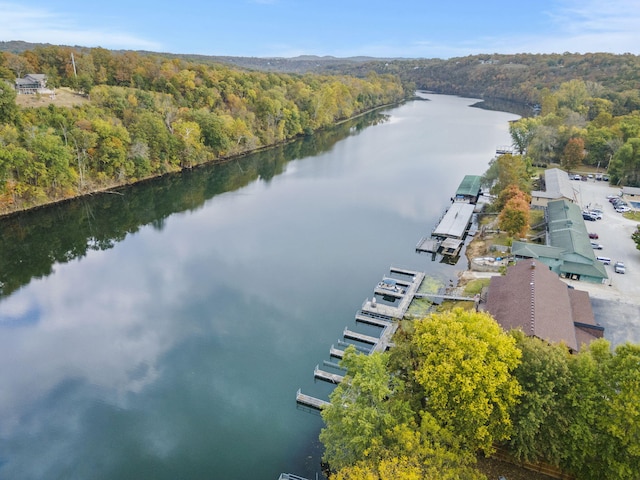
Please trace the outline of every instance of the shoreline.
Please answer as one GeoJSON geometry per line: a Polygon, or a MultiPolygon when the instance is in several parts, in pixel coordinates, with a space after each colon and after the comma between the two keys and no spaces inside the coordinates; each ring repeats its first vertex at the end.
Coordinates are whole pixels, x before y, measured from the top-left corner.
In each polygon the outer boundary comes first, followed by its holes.
{"type": "Polygon", "coordinates": [[[409,99],[404,99],[394,103],[381,105],[358,113],[350,117],[336,122],[329,127],[326,127],[316,130],[309,134],[300,134],[292,138],[283,141],[249,150],[228,156],[220,157],[188,167],[183,167],[148,177],[129,182],[111,184],[67,197],[52,200],[26,207],[8,211],[0,211],[0,221],[33,211],[64,204],[95,195],[112,194],[123,194],[117,190],[139,185],[172,175],[194,170],[199,168],[225,164],[250,155],[255,154],[292,143],[308,136],[312,136],[322,131],[338,126],[355,119],[378,110],[391,107],[405,103],[409,99]]]}

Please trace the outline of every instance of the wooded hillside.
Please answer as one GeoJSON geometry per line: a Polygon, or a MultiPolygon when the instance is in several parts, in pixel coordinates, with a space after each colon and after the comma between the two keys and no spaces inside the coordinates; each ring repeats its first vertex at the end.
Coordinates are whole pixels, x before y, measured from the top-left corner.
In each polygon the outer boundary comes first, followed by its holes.
{"type": "Polygon", "coordinates": [[[402,100],[406,93],[397,77],[372,73],[365,79],[344,76],[296,75],[244,71],[234,67],[131,52],[113,52],[101,48],[87,49],[53,46],[41,46],[19,53],[3,52],[0,56],[0,214],[199,165],[280,143],[329,126],[366,110],[402,100]],[[70,108],[57,106],[54,101],[45,107],[19,108],[13,81],[29,73],[46,74],[49,90],[65,86],[86,96],[89,101],[70,108]]]}

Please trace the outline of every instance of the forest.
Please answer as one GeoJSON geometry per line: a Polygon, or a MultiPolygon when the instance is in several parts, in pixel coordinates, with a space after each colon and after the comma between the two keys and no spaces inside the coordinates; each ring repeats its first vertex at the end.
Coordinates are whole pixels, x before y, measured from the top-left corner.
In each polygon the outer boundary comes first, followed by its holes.
{"type": "Polygon", "coordinates": [[[519,331],[505,332],[489,314],[457,308],[447,312],[433,313],[422,319],[402,322],[394,338],[395,346],[386,353],[362,354],[350,346],[341,363],[349,373],[331,394],[331,404],[321,411],[326,424],[319,437],[325,446],[325,460],[331,468],[331,480],[394,479],[398,480],[439,479],[486,479],[476,467],[477,456],[492,455],[499,447],[518,461],[543,461],[561,468],[564,473],[584,480],[610,478],[635,480],[640,467],[640,368],[640,346],[627,344],[612,349],[606,340],[600,339],[573,355],[564,345],[548,343],[519,331]]]}
{"type": "Polygon", "coordinates": [[[201,164],[223,160],[307,135],[374,108],[404,100],[407,94],[397,76],[372,73],[365,78],[310,74],[300,75],[253,72],[222,65],[133,52],[113,52],[102,48],[82,49],[47,45],[16,53],[4,51],[0,55],[0,213],[9,213],[194,167],[201,164]],[[17,105],[14,81],[29,73],[45,73],[49,90],[66,87],[83,95],[87,100],[70,107],[51,104],[45,107],[22,108],[17,105]]]}

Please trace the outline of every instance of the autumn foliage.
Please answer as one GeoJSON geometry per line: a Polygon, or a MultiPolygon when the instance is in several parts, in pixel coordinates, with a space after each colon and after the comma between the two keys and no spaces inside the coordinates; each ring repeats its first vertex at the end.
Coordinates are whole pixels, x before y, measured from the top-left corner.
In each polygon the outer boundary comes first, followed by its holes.
{"type": "Polygon", "coordinates": [[[504,205],[498,217],[499,228],[505,231],[512,236],[525,237],[529,228],[530,208],[529,204],[530,200],[530,196],[520,190],[515,185],[511,185],[507,189],[503,190],[502,194],[504,198],[504,205]]]}

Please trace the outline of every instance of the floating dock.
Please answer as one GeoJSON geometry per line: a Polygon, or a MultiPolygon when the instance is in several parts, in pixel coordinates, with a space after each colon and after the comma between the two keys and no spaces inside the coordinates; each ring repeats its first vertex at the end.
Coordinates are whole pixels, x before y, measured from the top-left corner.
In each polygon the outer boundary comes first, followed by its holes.
{"type": "Polygon", "coordinates": [[[352,331],[345,327],[343,334],[344,338],[358,341],[367,344],[374,345],[378,342],[379,338],[367,335],[352,331]]]}
{"type": "Polygon", "coordinates": [[[296,395],[296,402],[301,405],[317,410],[321,410],[324,407],[330,404],[330,402],[307,395],[303,394],[299,388],[296,395]]]}
{"type": "MultiPolygon", "coordinates": [[[[343,332],[343,339],[358,342],[362,345],[347,342],[343,340],[337,341],[340,347],[354,346],[361,353],[370,354],[376,352],[384,352],[393,346],[391,340],[398,327],[398,320],[403,318],[412,300],[419,295],[417,292],[425,277],[425,273],[392,266],[389,271],[391,276],[385,276],[374,290],[374,295],[391,296],[395,298],[398,305],[389,305],[378,303],[374,298],[365,300],[361,308],[355,315],[356,323],[364,323],[382,328],[379,337],[368,335],[353,331],[346,327],[343,332]],[[382,284],[399,288],[392,291],[381,287],[382,284]]],[[[327,401],[303,394],[298,390],[296,397],[297,404],[309,408],[320,410],[330,403],[327,401]]],[[[345,380],[343,375],[322,370],[317,365],[314,371],[314,378],[333,384],[337,384],[345,380]]],[[[342,359],[345,351],[332,345],[329,353],[332,358],[342,359]]],[[[335,364],[324,362],[330,366],[335,368],[335,364]]]]}
{"type": "Polygon", "coordinates": [[[317,365],[314,370],[314,378],[330,383],[335,384],[341,383],[344,378],[344,376],[337,374],[331,373],[320,369],[317,365]]]}
{"type": "Polygon", "coordinates": [[[293,474],[285,473],[281,473],[278,479],[279,480],[308,480],[308,479],[293,474]]]}

